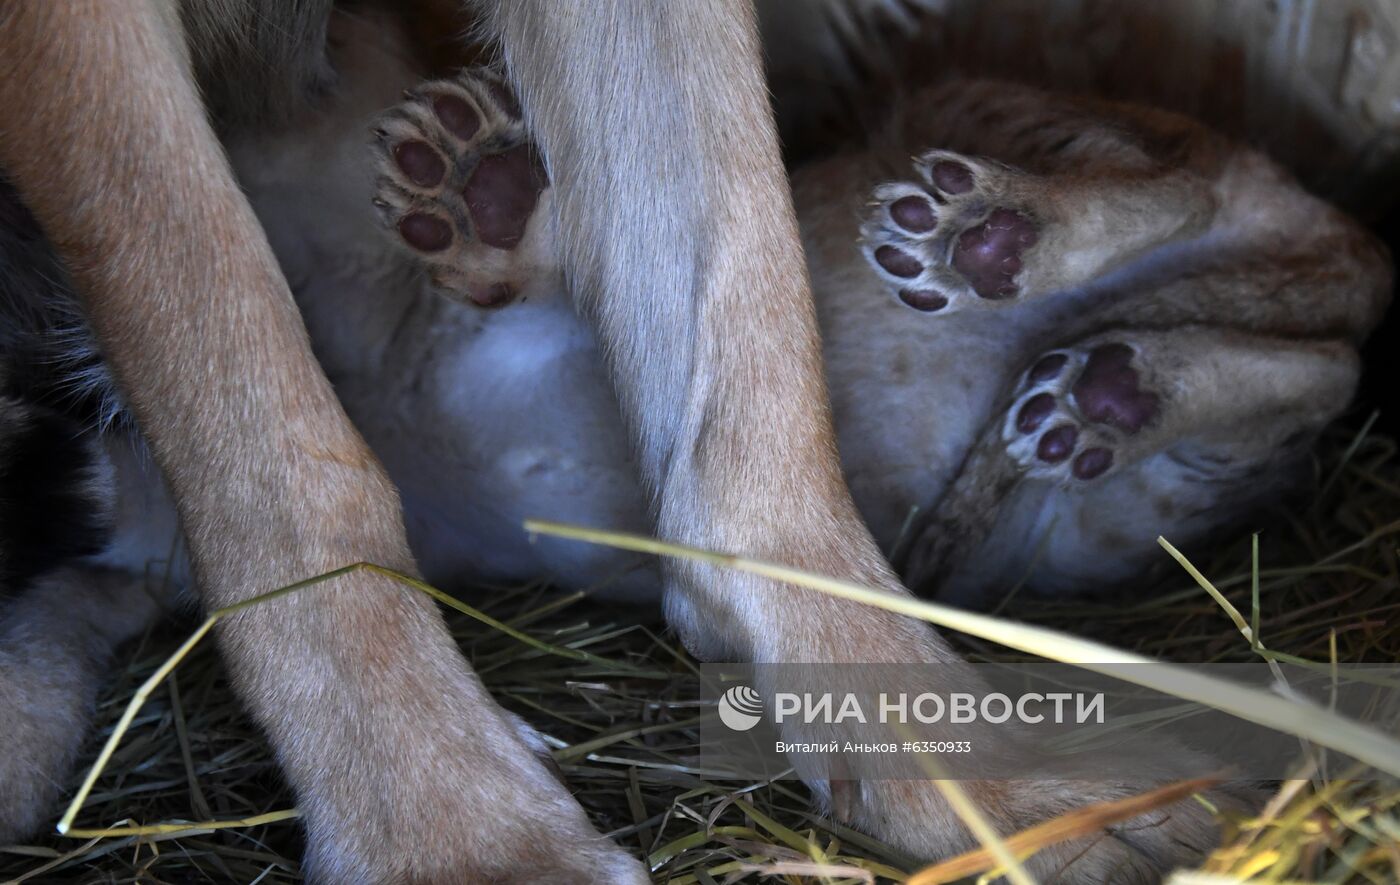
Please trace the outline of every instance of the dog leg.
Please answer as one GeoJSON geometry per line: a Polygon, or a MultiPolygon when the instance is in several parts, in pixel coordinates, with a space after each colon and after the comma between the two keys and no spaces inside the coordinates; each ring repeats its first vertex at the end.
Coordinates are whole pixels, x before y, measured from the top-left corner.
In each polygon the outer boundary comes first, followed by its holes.
{"type": "MultiPolygon", "coordinates": [[[[97,335],[177,502],[203,599],[212,608],[362,559],[412,570],[394,490],[345,417],[313,359],[285,281],[203,115],[168,8],[150,0],[122,2],[21,0],[0,11],[0,53],[9,65],[0,83],[0,106],[17,109],[0,132],[0,160],[73,274],[97,335]]],[[[243,612],[220,626],[219,641],[238,689],[269,737],[298,798],[309,834],[308,870],[327,882],[644,881],[639,867],[590,828],[582,810],[519,738],[516,726],[491,700],[451,640],[431,602],[391,581],[360,574],[243,612]]]]}
{"type": "Polygon", "coordinates": [[[5,799],[0,805],[0,845],[31,835],[54,810],[89,728],[89,720],[112,653],[123,642],[141,633],[160,612],[153,598],[144,591],[142,578],[122,573],[65,567],[45,576],[0,612],[0,710],[5,711],[7,725],[0,735],[0,783],[5,799]]]}
{"type": "MultiPolygon", "coordinates": [[[[833,440],[809,287],[764,86],[751,9],[744,3],[712,0],[672,4],[599,0],[562,4],[541,1],[490,3],[487,24],[498,34],[528,122],[548,165],[565,276],[602,342],[661,536],[709,548],[743,552],[905,595],[857,515],[841,477],[833,440]]],[[[758,662],[939,663],[943,688],[976,686],[980,681],[926,625],[864,606],[708,566],[667,562],[667,614],[687,645],[702,657],[736,656],[758,662]]],[[[1085,840],[1045,853],[1032,866],[1077,882],[1143,880],[1199,851],[1210,837],[1210,818],[1187,802],[1131,846],[1114,839],[1085,840]]],[[[919,856],[935,856],[968,844],[971,837],[929,781],[856,783],[835,805],[846,818],[919,856]]],[[[1137,764],[1128,782],[1044,784],[1038,789],[985,781],[966,785],[1004,832],[1040,821],[1082,802],[1124,795],[1159,777],[1172,777],[1173,759],[1137,764]]],[[[811,779],[818,794],[831,801],[830,783],[811,779]]],[[[987,736],[990,754],[1009,737],[987,736]]]]}
{"type": "MultiPolygon", "coordinates": [[[[568,4],[501,3],[487,20],[499,35],[531,129],[548,161],[562,265],[578,302],[600,334],[662,535],[702,545],[746,551],[898,588],[856,518],[835,459],[809,288],[758,62],[751,10],[743,2],[705,2],[663,7],[641,2],[568,4]]],[[[756,601],[768,589],[724,571],[676,565],[667,604],[688,642],[709,654],[734,653],[769,660],[782,658],[791,637],[773,619],[782,604],[756,601]]]]}

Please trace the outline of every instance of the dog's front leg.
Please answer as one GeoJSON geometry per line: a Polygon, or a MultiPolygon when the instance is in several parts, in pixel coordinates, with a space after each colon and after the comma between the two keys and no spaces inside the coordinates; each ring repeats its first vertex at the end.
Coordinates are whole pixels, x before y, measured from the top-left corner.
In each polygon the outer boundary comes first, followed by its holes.
{"type": "MultiPolygon", "coordinates": [[[[0,11],[0,55],[8,64],[0,83],[0,160],[71,269],[98,337],[178,502],[204,599],[218,607],[361,559],[412,570],[394,490],[345,417],[313,359],[290,295],[257,222],[242,198],[195,93],[171,11],[151,0],[16,0],[0,11]]],[[[238,688],[269,735],[300,800],[310,837],[309,869],[321,882],[643,881],[639,868],[592,830],[580,809],[527,748],[510,719],[492,703],[452,642],[432,604],[389,581],[360,575],[247,610],[220,627],[219,639],[238,688]]]]}
{"type": "MultiPolygon", "coordinates": [[[[502,41],[508,70],[521,92],[528,122],[550,166],[563,266],[577,300],[599,333],[662,536],[703,546],[751,553],[904,592],[887,568],[854,509],[837,464],[809,285],[762,77],[752,10],[747,3],[715,0],[678,4],[600,0],[563,4],[542,1],[489,4],[488,21],[502,41]]],[[[671,565],[667,606],[687,642],[703,655],[736,654],[759,660],[792,660],[794,654],[838,659],[870,644],[860,625],[888,619],[861,606],[832,602],[773,586],[707,568],[671,565]]],[[[937,643],[930,631],[899,621],[896,630],[917,646],[937,643]]]]}

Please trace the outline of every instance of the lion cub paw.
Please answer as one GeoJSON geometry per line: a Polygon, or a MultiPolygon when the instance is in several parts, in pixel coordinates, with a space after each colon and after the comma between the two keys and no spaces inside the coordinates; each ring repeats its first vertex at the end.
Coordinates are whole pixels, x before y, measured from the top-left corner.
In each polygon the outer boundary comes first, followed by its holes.
{"type": "Polygon", "coordinates": [[[1025,275],[1026,254],[1040,240],[1041,224],[1010,193],[1023,174],[947,151],[930,151],[914,162],[919,181],[894,181],[878,186],[873,193],[873,210],[862,227],[861,246],[872,267],[906,305],[927,312],[1014,299],[1026,294],[1025,275]]]}
{"type": "Polygon", "coordinates": [[[503,80],[486,69],[472,68],[452,79],[430,82],[406,93],[405,100],[376,121],[378,171],[375,204],[395,240],[424,265],[434,285],[449,296],[485,307],[503,306],[554,264],[550,222],[542,208],[550,187],[544,166],[520,119],[520,108],[503,80]]]}
{"type": "Polygon", "coordinates": [[[1012,457],[1033,476],[1091,481],[1109,472],[1122,461],[1121,450],[1160,417],[1162,397],[1146,387],[1133,363],[1138,352],[1123,342],[1107,342],[1085,350],[1054,351],[1041,357],[1023,376],[1017,396],[1004,421],[1003,436],[1012,457]]]}

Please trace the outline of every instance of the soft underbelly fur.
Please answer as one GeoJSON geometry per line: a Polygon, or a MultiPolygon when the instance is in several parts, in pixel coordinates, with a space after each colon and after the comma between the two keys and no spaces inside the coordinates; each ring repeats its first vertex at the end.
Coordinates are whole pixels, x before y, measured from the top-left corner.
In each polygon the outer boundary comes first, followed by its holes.
{"type": "MultiPolygon", "coordinates": [[[[449,586],[470,578],[494,581],[547,578],[569,587],[594,587],[601,596],[643,600],[655,594],[659,576],[645,558],[575,542],[527,537],[521,523],[529,517],[646,533],[646,509],[599,352],[586,325],[562,293],[548,293],[491,313],[447,302],[411,277],[366,281],[329,277],[297,289],[320,355],[347,410],[401,489],[412,544],[427,577],[449,586]],[[399,305],[400,316],[362,323],[343,320],[376,313],[387,304],[399,305]]],[[[953,478],[1004,379],[1001,372],[922,373],[932,364],[967,361],[970,369],[1000,361],[1002,335],[974,320],[940,353],[923,354],[900,385],[877,383],[884,375],[872,364],[865,397],[837,405],[838,426],[852,429],[842,437],[849,478],[858,503],[887,549],[893,545],[911,507],[928,511],[953,478]]]]}

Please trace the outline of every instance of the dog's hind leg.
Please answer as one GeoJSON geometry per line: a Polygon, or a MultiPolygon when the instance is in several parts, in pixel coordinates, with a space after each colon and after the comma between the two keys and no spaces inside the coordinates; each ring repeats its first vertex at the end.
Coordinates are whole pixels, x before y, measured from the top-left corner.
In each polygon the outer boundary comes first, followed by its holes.
{"type": "Polygon", "coordinates": [[[86,735],[98,689],[104,681],[104,671],[116,646],[144,630],[160,611],[141,576],[97,567],[92,557],[110,550],[116,514],[112,511],[114,470],[93,437],[67,417],[16,398],[0,396],[0,711],[4,717],[0,743],[0,845],[29,836],[54,809],[86,735]]]}
{"type": "MultiPolygon", "coordinates": [[[[151,0],[123,2],[19,0],[0,11],[0,54],[8,63],[0,85],[0,106],[12,110],[0,132],[0,162],[70,268],[96,334],[176,500],[203,599],[212,608],[361,560],[412,571],[395,492],[346,418],[311,353],[286,282],[203,114],[169,7],[151,0]]],[[[515,724],[495,706],[449,636],[433,604],[409,589],[363,572],[242,612],[219,627],[219,640],[236,686],[267,733],[298,798],[309,835],[308,870],[315,879],[335,882],[644,881],[639,867],[592,829],[581,809],[520,738],[515,724]]]]}
{"type": "Polygon", "coordinates": [[[65,567],[44,576],[0,611],[0,709],[6,717],[6,727],[0,734],[0,788],[5,798],[0,805],[0,845],[31,835],[54,810],[87,733],[92,710],[114,648],[142,631],[159,612],[155,600],[144,591],[142,578],[123,573],[65,567]]]}

